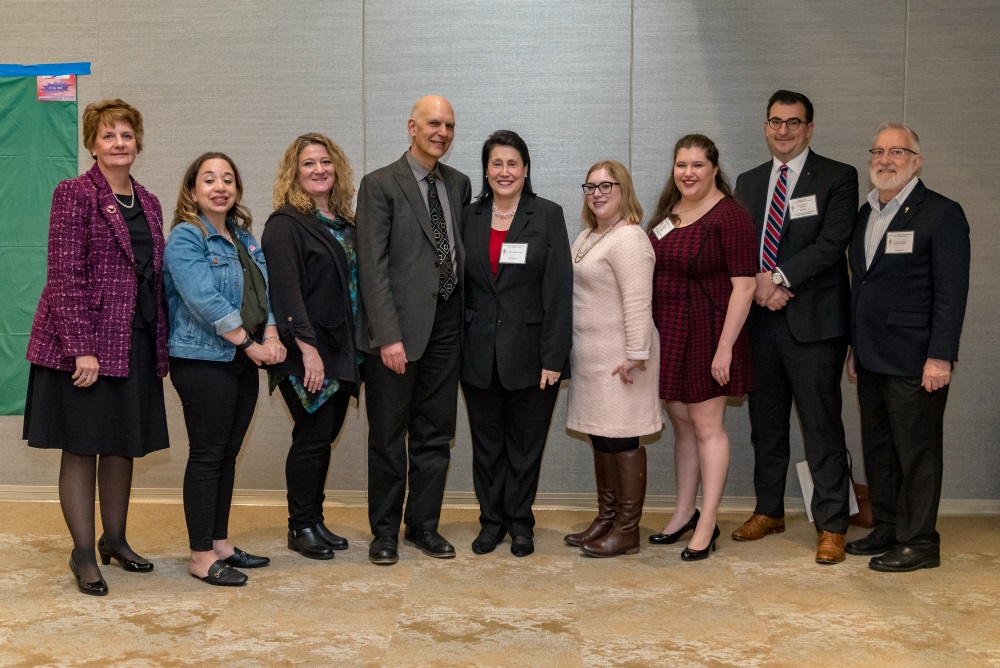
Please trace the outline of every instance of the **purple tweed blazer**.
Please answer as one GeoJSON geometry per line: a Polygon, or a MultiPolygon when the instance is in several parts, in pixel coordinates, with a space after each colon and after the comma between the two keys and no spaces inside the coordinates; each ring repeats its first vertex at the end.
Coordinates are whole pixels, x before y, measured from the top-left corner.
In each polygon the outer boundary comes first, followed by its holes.
{"type": "MultiPolygon", "coordinates": [[[[96,164],[80,177],[61,182],[55,189],[50,219],[47,280],[35,314],[26,357],[32,363],[60,370],[75,371],[75,356],[94,355],[98,359],[101,375],[123,377],[129,376],[129,352],[137,283],[129,233],[109,183],[96,164]]],[[[157,373],[161,379],[168,371],[167,333],[168,319],[163,284],[162,260],[165,245],[162,212],[159,200],[133,179],[132,184],[150,227],[153,240],[153,259],[157,307],[156,333],[157,373]]]]}

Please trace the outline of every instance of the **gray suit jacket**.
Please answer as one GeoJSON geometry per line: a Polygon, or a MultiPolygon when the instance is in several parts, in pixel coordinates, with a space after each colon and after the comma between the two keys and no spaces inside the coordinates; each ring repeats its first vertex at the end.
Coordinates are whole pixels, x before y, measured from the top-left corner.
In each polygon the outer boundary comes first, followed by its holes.
{"type": "MultiPolygon", "coordinates": [[[[356,218],[357,246],[360,286],[366,320],[367,343],[359,340],[359,347],[377,355],[382,345],[402,341],[409,361],[415,361],[423,355],[433,326],[439,289],[439,281],[433,232],[428,210],[404,153],[400,159],[365,176],[360,183],[356,218]]],[[[464,252],[461,220],[463,208],[471,201],[471,185],[468,176],[440,162],[439,168],[447,188],[454,232],[451,242],[455,249],[456,273],[460,281],[464,270],[464,252]]],[[[457,293],[452,299],[461,298],[457,293]]]]}

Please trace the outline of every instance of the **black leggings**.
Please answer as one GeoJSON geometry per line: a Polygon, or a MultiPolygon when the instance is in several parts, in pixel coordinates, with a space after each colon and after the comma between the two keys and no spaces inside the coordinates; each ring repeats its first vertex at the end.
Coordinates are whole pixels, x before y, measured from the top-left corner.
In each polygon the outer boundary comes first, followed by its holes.
{"type": "Polygon", "coordinates": [[[183,499],[191,551],[212,551],[214,541],[228,539],[228,524],[234,484],[236,459],[253,416],[259,392],[259,368],[241,351],[237,352],[232,362],[218,362],[170,357],[170,377],[181,399],[190,448],[183,486],[183,499]]]}
{"type": "Polygon", "coordinates": [[[615,454],[638,449],[640,445],[639,437],[614,438],[592,435],[588,435],[596,451],[607,454],[615,454]]]}

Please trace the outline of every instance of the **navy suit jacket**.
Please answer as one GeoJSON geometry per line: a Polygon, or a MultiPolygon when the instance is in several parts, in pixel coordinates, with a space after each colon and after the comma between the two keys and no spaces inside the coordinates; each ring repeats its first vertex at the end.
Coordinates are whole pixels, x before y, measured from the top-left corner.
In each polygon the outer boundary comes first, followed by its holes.
{"type": "Polygon", "coordinates": [[[867,203],[858,211],[856,228],[849,252],[852,280],[851,303],[851,334],[855,363],[869,372],[920,378],[927,358],[957,361],[969,285],[970,250],[969,225],[960,204],[926,188],[919,181],[889,225],[870,266],[866,268],[865,237],[871,206],[867,203]],[[909,253],[885,253],[888,232],[913,231],[913,250],[909,253]]]}

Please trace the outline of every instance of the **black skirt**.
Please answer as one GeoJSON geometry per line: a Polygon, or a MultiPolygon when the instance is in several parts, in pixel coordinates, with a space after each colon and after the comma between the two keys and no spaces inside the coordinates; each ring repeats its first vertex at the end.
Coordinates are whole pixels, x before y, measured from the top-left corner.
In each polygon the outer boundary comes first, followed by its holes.
{"type": "Polygon", "coordinates": [[[155,328],[132,330],[128,377],[123,378],[100,375],[94,384],[84,389],[73,386],[72,373],[31,364],[24,418],[23,437],[31,447],[63,450],[80,455],[112,454],[135,458],[169,447],[162,378],[156,376],[155,328]]]}

